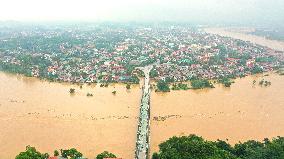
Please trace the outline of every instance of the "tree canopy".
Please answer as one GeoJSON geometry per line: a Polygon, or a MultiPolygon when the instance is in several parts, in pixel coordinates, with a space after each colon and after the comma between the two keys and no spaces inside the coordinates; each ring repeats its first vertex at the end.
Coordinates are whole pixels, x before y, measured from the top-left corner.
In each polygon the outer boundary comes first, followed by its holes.
{"type": "Polygon", "coordinates": [[[213,141],[206,141],[201,137],[194,135],[188,135],[190,136],[173,137],[164,142],[159,145],[160,150],[159,153],[154,153],[151,159],[284,159],[284,137],[278,137],[271,140],[265,138],[262,142],[258,141],[250,140],[243,143],[239,143],[233,146],[226,142],[221,140],[213,141]]]}
{"type": "Polygon", "coordinates": [[[61,156],[68,159],[68,158],[72,159],[76,159],[82,157],[83,156],[81,152],[78,151],[74,148],[70,148],[72,149],[62,150],[61,151],[61,156]]]}
{"type": "Polygon", "coordinates": [[[109,158],[116,158],[116,155],[113,154],[107,151],[105,151],[97,155],[96,159],[100,159],[109,158]]]}
{"type": "Polygon", "coordinates": [[[170,89],[168,83],[163,80],[159,80],[157,83],[157,90],[156,91],[166,92],[170,92],[170,89]]]}
{"type": "Polygon", "coordinates": [[[43,153],[38,152],[35,147],[27,146],[26,149],[27,150],[23,152],[19,152],[21,153],[15,157],[17,158],[14,159],[46,159],[50,156],[46,153],[42,154],[43,153]]]}

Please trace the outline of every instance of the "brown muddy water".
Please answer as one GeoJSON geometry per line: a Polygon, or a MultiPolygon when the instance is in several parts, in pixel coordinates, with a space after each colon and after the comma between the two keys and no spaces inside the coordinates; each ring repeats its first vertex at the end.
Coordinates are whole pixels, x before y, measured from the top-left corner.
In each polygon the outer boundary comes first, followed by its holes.
{"type": "MultiPolygon", "coordinates": [[[[0,158],[7,159],[13,158],[20,152],[24,150],[26,145],[32,145],[42,152],[48,152],[52,154],[55,149],[75,147],[89,158],[93,158],[99,153],[105,150],[110,151],[125,159],[130,159],[134,157],[135,144],[141,92],[140,86],[133,86],[128,92],[123,84],[112,85],[107,88],[102,88],[97,85],[84,85],[81,90],[78,85],[51,83],[33,78],[29,78],[0,72],[0,144],[0,158]],[[75,96],[69,94],[69,88],[76,88],[75,96]],[[86,97],[87,92],[93,93],[93,97],[86,97]],[[111,94],[114,90],[118,91],[116,95],[111,94]]],[[[209,140],[222,139],[229,139],[230,143],[252,139],[260,140],[266,137],[284,136],[284,77],[276,74],[271,74],[267,76],[251,76],[237,80],[229,89],[219,85],[214,89],[179,91],[173,91],[169,93],[156,93],[152,90],[151,97],[151,152],[157,151],[159,143],[174,135],[198,134],[209,140]],[[272,86],[262,87],[257,84],[262,78],[272,82],[272,86]],[[253,80],[257,81],[256,86],[252,84],[253,80]]]]}
{"type": "MultiPolygon", "coordinates": [[[[284,51],[284,42],[280,41],[267,39],[267,38],[254,35],[252,35],[245,33],[244,29],[242,28],[239,29],[239,32],[237,28],[232,29],[228,28],[207,28],[203,30],[205,31],[205,32],[213,34],[217,34],[221,36],[224,36],[242,40],[247,41],[264,46],[280,51],[284,51]]],[[[251,30],[253,29],[249,29],[247,31],[251,30]]]]}
{"type": "Polygon", "coordinates": [[[24,150],[26,145],[32,145],[42,152],[49,152],[51,155],[55,149],[68,148],[75,147],[85,155],[90,158],[94,158],[99,153],[105,150],[110,151],[124,158],[134,158],[135,144],[140,101],[141,91],[137,85],[127,92],[124,84],[113,85],[106,88],[102,88],[98,85],[92,85],[90,86],[84,85],[82,89],[77,85],[54,83],[50,83],[46,81],[41,81],[35,78],[29,78],[0,72],[0,132],[0,159],[12,159],[20,152],[24,150]],[[77,93],[70,95],[69,88],[75,88],[77,93]],[[93,93],[93,97],[86,97],[87,92],[93,93]],[[115,90],[117,91],[116,96],[111,93],[115,90]]]}
{"type": "Polygon", "coordinates": [[[151,124],[151,152],[158,151],[158,144],[174,135],[178,136],[192,134],[196,134],[202,136],[206,139],[211,140],[221,139],[226,140],[233,144],[242,141],[252,139],[261,140],[267,137],[269,138],[279,136],[284,136],[284,77],[276,74],[271,74],[267,76],[260,75],[256,76],[250,76],[240,79],[236,79],[233,85],[229,89],[217,84],[214,89],[193,90],[183,91],[172,91],[166,94],[156,93],[152,93],[151,100],[151,113],[152,117],[151,124]],[[262,79],[272,82],[271,86],[265,87],[258,84],[262,79]],[[255,85],[252,84],[255,79],[257,81],[255,85]]]}

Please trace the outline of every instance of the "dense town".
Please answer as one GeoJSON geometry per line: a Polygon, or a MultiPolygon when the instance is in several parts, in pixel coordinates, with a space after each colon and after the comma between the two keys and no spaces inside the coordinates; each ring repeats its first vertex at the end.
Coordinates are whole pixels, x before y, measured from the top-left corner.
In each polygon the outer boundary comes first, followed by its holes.
{"type": "Polygon", "coordinates": [[[153,79],[171,82],[180,82],[199,79],[206,80],[241,77],[252,74],[274,70],[282,66],[284,62],[284,56],[283,52],[277,51],[261,46],[247,42],[230,38],[206,33],[200,28],[184,26],[174,26],[168,25],[160,26],[130,25],[98,24],[88,24],[84,25],[67,25],[23,26],[19,27],[15,26],[2,26],[0,33],[0,70],[32,76],[55,81],[60,81],[78,83],[106,83],[115,82],[138,83],[141,73],[134,68],[155,64],[149,76],[153,79]]]}

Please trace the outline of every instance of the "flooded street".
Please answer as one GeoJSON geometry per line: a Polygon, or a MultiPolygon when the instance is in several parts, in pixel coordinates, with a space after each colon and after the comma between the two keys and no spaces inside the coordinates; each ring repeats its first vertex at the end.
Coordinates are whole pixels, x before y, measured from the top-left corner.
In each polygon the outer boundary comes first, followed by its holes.
{"type": "MultiPolygon", "coordinates": [[[[99,153],[105,150],[112,152],[123,158],[128,159],[134,158],[136,136],[140,102],[142,94],[140,86],[133,86],[128,92],[123,84],[112,85],[107,88],[102,88],[97,85],[84,85],[82,89],[77,85],[58,83],[51,83],[33,78],[28,78],[4,73],[0,73],[1,88],[0,93],[0,142],[5,144],[0,145],[0,158],[14,158],[19,152],[24,150],[26,145],[36,146],[41,152],[48,152],[52,154],[55,149],[75,147],[88,157],[93,158],[99,153]],[[69,89],[74,87],[77,92],[70,96],[69,89]],[[93,93],[94,97],[87,97],[86,93],[93,93]],[[113,90],[117,91],[116,95],[111,94],[113,90]]],[[[284,77],[276,74],[271,74],[267,76],[251,76],[240,79],[236,79],[234,84],[229,89],[217,84],[215,89],[179,91],[172,91],[168,93],[158,93],[151,91],[151,119],[150,136],[151,152],[158,151],[158,144],[174,135],[186,135],[194,133],[211,140],[219,139],[229,139],[230,143],[252,139],[261,140],[266,137],[284,136],[284,77]],[[257,84],[263,78],[273,83],[270,87],[262,87],[257,84]],[[254,87],[253,80],[257,81],[254,87]]]]}
{"type": "Polygon", "coordinates": [[[133,86],[131,90],[127,91],[124,84],[118,84],[106,88],[102,88],[97,85],[85,86],[81,89],[76,85],[56,83],[51,83],[33,78],[29,78],[0,72],[0,82],[1,86],[0,93],[0,143],[5,143],[0,146],[0,158],[14,158],[17,154],[25,149],[25,146],[30,145],[34,146],[42,152],[49,152],[51,155],[55,149],[68,148],[75,147],[85,155],[90,158],[94,158],[99,153],[106,150],[114,153],[123,158],[134,158],[135,144],[140,101],[141,95],[141,91],[138,86],[133,86]],[[70,95],[69,88],[75,88],[77,93],[70,95]],[[92,93],[94,97],[87,97],[86,93],[92,93]],[[117,91],[116,95],[111,94],[115,90],[117,91]]]}

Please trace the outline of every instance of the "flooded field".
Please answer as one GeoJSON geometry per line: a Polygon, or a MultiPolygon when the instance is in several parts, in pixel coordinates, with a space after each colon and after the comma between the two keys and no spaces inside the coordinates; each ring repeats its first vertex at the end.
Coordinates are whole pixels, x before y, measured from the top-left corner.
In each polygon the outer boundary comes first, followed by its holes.
{"type": "Polygon", "coordinates": [[[229,37],[246,41],[250,41],[250,42],[254,43],[274,49],[280,51],[284,51],[284,42],[275,40],[271,40],[264,37],[260,37],[260,36],[246,34],[243,28],[240,29],[240,31],[238,31],[235,29],[227,30],[229,29],[223,28],[207,28],[204,30],[208,33],[215,34],[217,34],[221,36],[225,36],[229,37]]]}
{"type": "Polygon", "coordinates": [[[76,85],[56,83],[51,83],[33,78],[18,76],[0,72],[0,83],[1,87],[0,92],[0,144],[0,158],[12,159],[20,152],[24,150],[26,145],[31,145],[36,147],[42,152],[48,152],[52,154],[54,149],[69,148],[75,147],[88,157],[93,158],[99,153],[105,150],[110,151],[124,158],[133,158],[134,154],[137,126],[141,93],[139,86],[135,86],[131,90],[127,91],[124,84],[102,88],[97,85],[86,86],[85,84],[82,89],[76,85]],[[75,88],[77,93],[70,95],[69,88],[75,88]],[[87,97],[86,93],[93,93],[94,97],[87,97]],[[117,91],[116,96],[111,93],[115,90],[117,91]]]}
{"type": "MultiPolygon", "coordinates": [[[[110,151],[126,159],[132,159],[134,155],[140,101],[142,92],[138,85],[127,91],[124,84],[111,85],[107,88],[102,88],[97,85],[84,85],[82,89],[77,85],[58,83],[51,83],[33,78],[29,78],[0,72],[1,87],[0,92],[0,143],[5,143],[0,146],[0,158],[14,158],[16,154],[24,150],[26,145],[36,146],[41,152],[48,152],[52,155],[54,149],[75,147],[88,157],[93,158],[99,153],[105,150],[110,151]],[[74,87],[77,92],[70,96],[69,89],[74,87]],[[93,93],[94,97],[87,97],[86,93],[93,93]],[[116,95],[111,94],[114,90],[118,91],[116,95]]],[[[187,135],[192,133],[201,135],[207,139],[228,139],[230,143],[252,139],[260,140],[266,137],[284,136],[284,77],[276,74],[271,74],[267,76],[251,76],[237,80],[229,89],[219,85],[214,89],[179,91],[173,91],[169,93],[157,93],[152,90],[151,97],[151,151],[157,151],[159,143],[174,135],[187,135]],[[262,79],[272,82],[272,86],[262,87],[257,84],[262,79]],[[254,86],[253,80],[257,81],[254,86]]]]}
{"type": "Polygon", "coordinates": [[[231,88],[225,88],[220,85],[216,85],[216,88],[212,89],[181,91],[174,91],[165,94],[157,93],[152,93],[151,100],[151,114],[152,118],[151,125],[151,152],[158,151],[158,144],[172,136],[176,136],[192,134],[197,134],[202,136],[209,140],[213,140],[220,139],[227,140],[232,144],[250,139],[262,140],[265,136],[269,138],[279,136],[284,136],[284,77],[276,74],[271,74],[268,76],[251,76],[235,80],[236,83],[232,84],[231,88]],[[265,87],[258,84],[262,79],[272,82],[271,86],[265,87]],[[252,85],[254,80],[256,80],[256,84],[252,85]]]}

